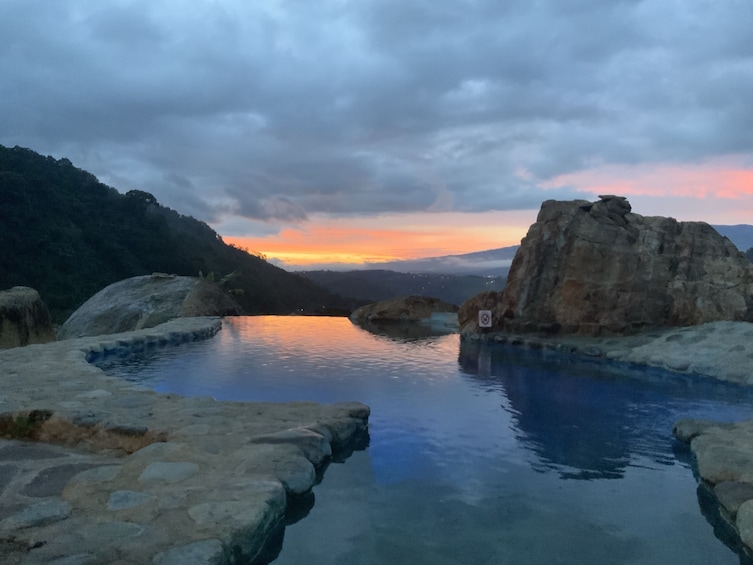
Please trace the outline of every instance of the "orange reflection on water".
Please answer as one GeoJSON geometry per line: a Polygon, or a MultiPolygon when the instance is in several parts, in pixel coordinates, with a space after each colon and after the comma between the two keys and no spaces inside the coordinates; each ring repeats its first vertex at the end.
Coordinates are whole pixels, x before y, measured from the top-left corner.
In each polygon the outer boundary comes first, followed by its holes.
{"type": "Polygon", "coordinates": [[[244,317],[224,317],[222,330],[217,337],[219,350],[235,350],[245,342],[252,342],[257,345],[277,351],[279,361],[284,364],[285,359],[305,358],[315,365],[319,359],[323,365],[330,365],[334,358],[349,362],[367,359],[384,359],[388,361],[395,357],[397,348],[402,363],[422,364],[427,351],[456,356],[459,346],[458,335],[440,336],[428,336],[420,338],[393,337],[372,333],[352,323],[348,318],[305,316],[262,316],[244,317]]]}

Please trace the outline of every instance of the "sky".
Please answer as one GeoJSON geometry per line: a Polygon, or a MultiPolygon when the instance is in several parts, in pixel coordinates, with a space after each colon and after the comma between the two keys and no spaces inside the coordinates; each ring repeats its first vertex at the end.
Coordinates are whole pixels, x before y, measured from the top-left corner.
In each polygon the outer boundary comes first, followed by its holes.
{"type": "Polygon", "coordinates": [[[598,194],[627,195],[636,213],[721,224],[753,223],[753,1],[745,0],[213,0],[0,0],[0,143],[67,159],[122,192],[137,189],[152,193],[160,203],[207,222],[229,242],[260,252],[284,268],[351,267],[383,261],[473,252],[517,244],[535,218],[541,202],[548,199],[596,199],[598,194]]]}

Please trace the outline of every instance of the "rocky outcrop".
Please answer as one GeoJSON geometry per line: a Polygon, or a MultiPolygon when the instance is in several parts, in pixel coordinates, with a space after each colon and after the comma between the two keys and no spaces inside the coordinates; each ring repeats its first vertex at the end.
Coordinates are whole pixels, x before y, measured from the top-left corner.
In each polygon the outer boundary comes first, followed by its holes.
{"type": "Polygon", "coordinates": [[[62,339],[115,333],[153,327],[179,317],[240,315],[242,308],[218,285],[200,278],[158,274],[130,278],[113,284],[100,291],[81,306],[59,329],[57,338],[62,339]]]}
{"type": "Polygon", "coordinates": [[[416,322],[431,319],[432,315],[440,313],[447,313],[456,314],[459,307],[436,298],[421,296],[410,296],[400,298],[382,301],[367,305],[356,309],[350,316],[351,321],[358,323],[407,322],[416,322]]]}
{"type": "Polygon", "coordinates": [[[493,327],[487,330],[517,333],[582,334],[588,335],[631,334],[648,328],[693,325],[720,320],[753,321],[753,266],[735,246],[704,222],[680,222],[666,217],[646,217],[632,213],[630,203],[622,196],[601,196],[599,201],[546,201],[513,260],[506,287],[502,293],[484,293],[462,304],[459,315],[462,334],[479,333],[478,310],[492,310],[493,327]]]}
{"type": "Polygon", "coordinates": [[[36,290],[26,287],[17,286],[11,289],[0,292],[0,349],[4,349],[32,344],[45,343],[55,340],[55,333],[51,324],[49,311],[36,290]]]}

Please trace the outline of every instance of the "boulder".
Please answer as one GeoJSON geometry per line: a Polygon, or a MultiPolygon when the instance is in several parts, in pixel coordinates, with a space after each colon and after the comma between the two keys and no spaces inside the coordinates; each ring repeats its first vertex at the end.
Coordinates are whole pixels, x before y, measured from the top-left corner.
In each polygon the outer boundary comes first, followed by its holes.
{"type": "Polygon", "coordinates": [[[110,285],[93,296],[71,315],[58,331],[58,339],[65,339],[115,333],[153,327],[178,317],[242,315],[242,308],[217,284],[199,278],[155,273],[151,275],[133,277],[110,285]]]}
{"type": "Polygon", "coordinates": [[[366,323],[403,322],[419,322],[437,319],[437,315],[443,313],[456,314],[459,307],[436,298],[421,296],[410,296],[400,298],[382,301],[364,306],[357,309],[350,316],[351,321],[360,324],[366,323]]]}
{"type": "Polygon", "coordinates": [[[52,327],[48,309],[37,291],[28,287],[17,286],[5,291],[0,291],[0,349],[4,349],[32,344],[55,341],[55,333],[52,327]]]}
{"type": "Polygon", "coordinates": [[[601,196],[599,201],[547,201],[543,203],[536,222],[531,226],[512,262],[506,289],[495,297],[487,293],[473,298],[462,305],[458,315],[463,335],[478,333],[478,309],[492,310],[493,327],[489,330],[514,333],[541,332],[550,334],[625,335],[656,327],[687,326],[722,320],[753,321],[753,264],[727,239],[704,222],[679,222],[672,218],[643,216],[632,213],[630,203],[623,196],[601,196]]]}

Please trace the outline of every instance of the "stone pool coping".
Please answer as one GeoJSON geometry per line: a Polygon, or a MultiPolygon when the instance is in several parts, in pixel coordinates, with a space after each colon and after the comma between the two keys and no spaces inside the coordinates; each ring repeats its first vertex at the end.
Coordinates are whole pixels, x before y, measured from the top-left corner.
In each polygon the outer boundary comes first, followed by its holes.
{"type": "Polygon", "coordinates": [[[0,351],[0,437],[0,501],[0,559],[5,563],[113,563],[128,564],[229,563],[251,561],[282,526],[288,502],[309,491],[332,454],[367,431],[369,408],[358,402],[323,405],[309,402],[277,403],[218,402],[210,398],[188,398],[173,394],[162,394],[108,375],[86,360],[100,355],[145,349],[211,337],[222,327],[220,318],[180,318],[150,329],[104,336],[88,337],[0,351]]]}
{"type": "Polygon", "coordinates": [[[726,321],[718,321],[695,326],[660,329],[629,336],[561,336],[519,335],[494,332],[465,335],[461,339],[507,344],[532,349],[543,349],[593,358],[601,358],[644,366],[660,368],[679,373],[697,375],[745,385],[753,385],[753,323],[726,321]]]}

